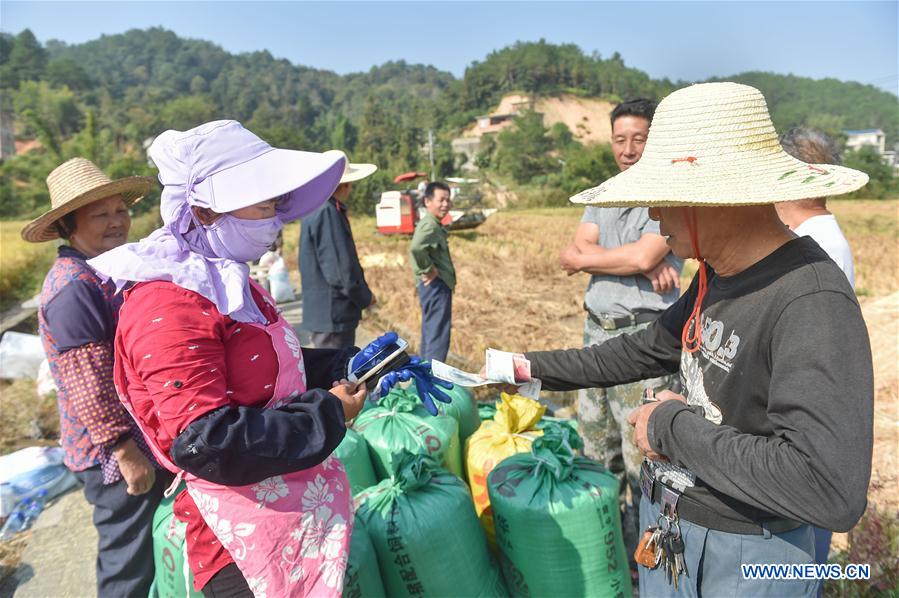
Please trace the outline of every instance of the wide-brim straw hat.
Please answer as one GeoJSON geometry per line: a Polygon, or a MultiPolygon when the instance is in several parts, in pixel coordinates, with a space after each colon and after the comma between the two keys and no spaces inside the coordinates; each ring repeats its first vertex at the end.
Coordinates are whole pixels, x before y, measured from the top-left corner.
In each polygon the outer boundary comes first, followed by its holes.
{"type": "Polygon", "coordinates": [[[351,163],[347,161],[344,172],[340,180],[340,184],[355,182],[363,179],[371,175],[378,170],[378,166],[370,163],[351,163]]]}
{"type": "Polygon", "coordinates": [[[723,82],[698,84],[673,92],[660,102],[655,112],[641,159],[627,170],[597,186],[579,193],[570,199],[574,203],[613,207],[654,206],[726,206],[755,205],[839,195],[857,190],[868,182],[868,175],[856,170],[831,164],[808,164],[790,156],[782,149],[770,117],[765,99],[759,90],[742,84],[723,82]]]}
{"type": "Polygon", "coordinates": [[[29,223],[21,231],[22,238],[26,241],[35,243],[49,241],[60,237],[54,223],[61,217],[95,201],[119,195],[128,207],[146,195],[155,181],[152,177],[134,176],[112,180],[94,164],[85,158],[77,157],[69,160],[54,169],[46,179],[51,201],[51,209],[29,223]]]}

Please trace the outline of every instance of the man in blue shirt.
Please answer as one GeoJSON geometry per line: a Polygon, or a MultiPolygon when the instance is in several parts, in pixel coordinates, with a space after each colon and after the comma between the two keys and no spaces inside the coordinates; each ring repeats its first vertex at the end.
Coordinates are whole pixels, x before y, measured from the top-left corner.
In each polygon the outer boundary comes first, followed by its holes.
{"type": "Polygon", "coordinates": [[[318,348],[345,348],[354,346],[356,330],[363,310],[376,304],[376,299],[367,284],[357,253],[348,217],[346,202],[352,190],[352,183],[373,174],[378,168],[372,164],[355,164],[347,162],[346,171],[329,201],[307,217],[302,218],[299,259],[303,307],[303,327],[311,332],[313,345],[318,348]]]}

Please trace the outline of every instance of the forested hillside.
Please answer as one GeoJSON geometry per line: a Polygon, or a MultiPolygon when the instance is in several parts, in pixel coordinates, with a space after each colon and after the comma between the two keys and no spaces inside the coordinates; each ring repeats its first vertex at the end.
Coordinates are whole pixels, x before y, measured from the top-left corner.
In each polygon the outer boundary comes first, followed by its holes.
{"type": "MultiPolygon", "coordinates": [[[[216,118],[236,118],[274,145],[317,150],[341,147],[356,161],[375,161],[383,170],[363,183],[354,197],[358,208],[370,211],[372,193],[388,187],[392,175],[409,170],[427,170],[428,156],[422,149],[429,129],[436,133],[435,164],[438,176],[453,175],[456,164],[449,143],[476,115],[490,111],[505,93],[516,91],[541,95],[565,93],[616,100],[640,96],[658,99],[686,82],[657,81],[626,65],[617,53],[609,58],[585,54],[578,46],[521,41],[471,64],[461,79],[430,66],[391,61],[366,72],[342,75],[314,68],[314,55],[305,60],[310,66],[296,65],[263,51],[232,55],[211,42],[180,38],[170,31],[156,28],[130,31],[73,46],[52,40],[42,47],[30,31],[0,35],[0,83],[4,127],[12,119],[18,140],[37,139],[42,147],[5,161],[0,168],[0,216],[30,216],[48,202],[42,179],[59,162],[76,154],[92,158],[113,176],[152,172],[143,149],[146,141],[167,128],[185,128],[216,118]]],[[[895,96],[868,85],[748,72],[733,78],[759,87],[768,98],[778,129],[806,123],[834,133],[842,128],[881,127],[891,143],[899,138],[899,113],[895,96]]],[[[546,130],[534,120],[523,119],[520,128],[496,139],[479,162],[517,184],[555,185],[563,193],[602,178],[610,168],[608,148],[579,146],[567,130],[546,130]]]]}

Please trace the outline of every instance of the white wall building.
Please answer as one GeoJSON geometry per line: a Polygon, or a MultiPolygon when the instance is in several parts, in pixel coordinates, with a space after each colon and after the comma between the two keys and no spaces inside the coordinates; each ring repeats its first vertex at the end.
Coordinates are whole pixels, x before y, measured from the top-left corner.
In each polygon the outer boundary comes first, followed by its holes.
{"type": "Polygon", "coordinates": [[[885,135],[883,131],[879,129],[866,129],[864,130],[847,130],[843,132],[847,135],[846,146],[846,150],[857,150],[864,146],[874,146],[877,150],[879,154],[883,155],[886,149],[885,142],[885,135]]]}

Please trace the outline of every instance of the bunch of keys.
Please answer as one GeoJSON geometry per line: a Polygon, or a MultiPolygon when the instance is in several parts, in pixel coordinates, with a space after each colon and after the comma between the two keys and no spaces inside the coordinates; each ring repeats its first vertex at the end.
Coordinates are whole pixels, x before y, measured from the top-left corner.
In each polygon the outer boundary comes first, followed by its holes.
{"type": "Polygon", "coordinates": [[[688,576],[684,554],[685,548],[676,515],[672,517],[660,513],[657,525],[648,527],[641,538],[634,556],[636,562],[650,569],[655,569],[661,565],[666,572],[669,581],[677,590],[679,577],[682,574],[688,576]]]}
{"type": "Polygon", "coordinates": [[[643,405],[650,403],[660,401],[655,396],[653,388],[645,388],[642,394],[640,404],[643,405]]]}

